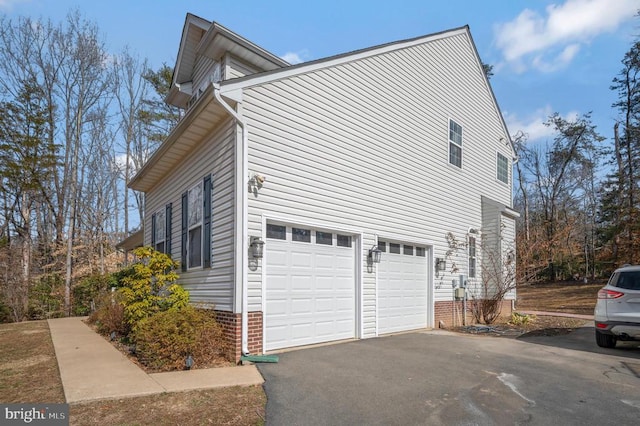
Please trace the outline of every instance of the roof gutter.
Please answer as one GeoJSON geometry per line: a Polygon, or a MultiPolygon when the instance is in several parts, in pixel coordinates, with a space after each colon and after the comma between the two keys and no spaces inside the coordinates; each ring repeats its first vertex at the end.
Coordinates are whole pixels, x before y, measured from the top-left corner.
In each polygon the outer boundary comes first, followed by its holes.
{"type": "Polygon", "coordinates": [[[236,206],[240,207],[241,215],[240,219],[241,225],[241,233],[236,233],[235,252],[235,258],[241,260],[235,264],[235,276],[236,285],[241,285],[241,295],[242,301],[241,314],[242,318],[241,323],[241,331],[242,355],[249,355],[248,344],[248,199],[247,189],[248,187],[248,130],[247,125],[242,116],[235,111],[232,107],[223,100],[220,94],[220,83],[212,82],[214,96],[217,102],[231,115],[242,130],[241,153],[242,162],[236,168],[235,179],[236,191],[235,198],[236,206]]]}

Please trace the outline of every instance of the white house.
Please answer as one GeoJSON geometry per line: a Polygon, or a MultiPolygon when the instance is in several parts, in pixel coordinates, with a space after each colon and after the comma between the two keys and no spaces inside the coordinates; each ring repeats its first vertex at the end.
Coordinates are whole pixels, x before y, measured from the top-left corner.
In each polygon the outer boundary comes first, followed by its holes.
{"type": "Polygon", "coordinates": [[[467,26],[377,46],[293,66],[219,24],[187,14],[167,103],[184,108],[184,117],[129,186],[146,194],[144,241],[182,262],[180,282],[190,293],[193,303],[214,308],[235,344],[237,360],[241,353],[257,354],[283,348],[344,339],[362,338],[459,322],[460,308],[453,295],[462,275],[471,287],[481,280],[481,244],[488,242],[502,253],[513,250],[515,234],[511,173],[515,151],[467,26]],[[372,262],[376,247],[381,251],[379,263],[372,262]],[[263,257],[253,254],[263,241],[263,257]]]}

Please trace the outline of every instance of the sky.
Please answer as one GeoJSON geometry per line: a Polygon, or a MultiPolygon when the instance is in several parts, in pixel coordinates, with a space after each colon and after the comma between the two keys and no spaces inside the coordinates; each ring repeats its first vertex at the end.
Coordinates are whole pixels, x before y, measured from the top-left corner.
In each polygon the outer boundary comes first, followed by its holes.
{"type": "Polygon", "coordinates": [[[601,135],[611,141],[618,112],[611,107],[618,97],[610,88],[613,79],[622,69],[621,61],[633,42],[640,39],[640,0],[449,0],[445,1],[411,0],[380,1],[376,0],[305,0],[262,0],[0,0],[0,12],[13,19],[23,16],[61,22],[70,10],[75,9],[99,27],[108,50],[115,54],[127,47],[142,58],[147,58],[155,70],[163,64],[174,66],[186,14],[191,13],[222,25],[292,63],[307,61],[386,43],[420,36],[468,25],[482,61],[495,67],[491,85],[512,137],[520,130],[528,135],[530,143],[552,142],[553,133],[543,124],[553,112],[570,119],[592,111],[592,120],[601,135]]]}

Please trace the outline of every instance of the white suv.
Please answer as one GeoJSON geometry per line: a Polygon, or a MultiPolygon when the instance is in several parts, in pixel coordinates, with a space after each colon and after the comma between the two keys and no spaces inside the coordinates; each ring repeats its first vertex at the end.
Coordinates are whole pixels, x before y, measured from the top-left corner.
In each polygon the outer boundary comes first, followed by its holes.
{"type": "Polygon", "coordinates": [[[606,286],[599,290],[594,314],[595,324],[595,336],[597,345],[601,347],[613,348],[618,340],[640,340],[640,266],[624,266],[614,271],[606,286]]]}

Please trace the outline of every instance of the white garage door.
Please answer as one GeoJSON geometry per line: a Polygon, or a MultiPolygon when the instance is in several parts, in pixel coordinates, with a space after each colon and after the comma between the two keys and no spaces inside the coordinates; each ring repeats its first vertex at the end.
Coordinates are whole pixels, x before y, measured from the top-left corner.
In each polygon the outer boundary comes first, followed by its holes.
{"type": "Polygon", "coordinates": [[[265,336],[265,350],[270,350],[318,343],[355,337],[355,317],[356,313],[354,240],[352,236],[303,227],[270,224],[267,226],[266,261],[265,336]]]}
{"type": "Polygon", "coordinates": [[[381,261],[378,265],[378,333],[386,333],[404,331],[426,327],[427,323],[427,290],[428,289],[426,247],[386,241],[379,241],[378,247],[383,251],[381,261]]]}

